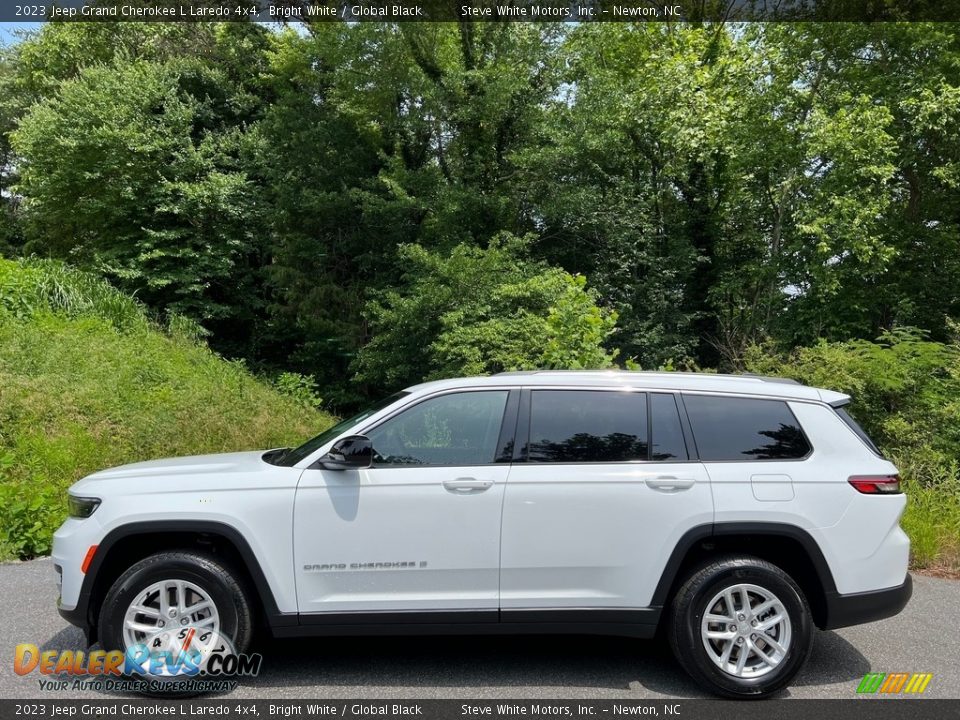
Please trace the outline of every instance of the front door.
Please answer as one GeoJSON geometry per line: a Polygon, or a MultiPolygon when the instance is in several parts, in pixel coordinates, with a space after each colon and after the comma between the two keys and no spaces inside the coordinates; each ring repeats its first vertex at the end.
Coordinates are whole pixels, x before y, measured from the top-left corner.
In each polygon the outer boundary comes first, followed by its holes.
{"type": "Polygon", "coordinates": [[[509,403],[509,389],[448,392],[417,401],[365,432],[373,444],[376,459],[370,469],[341,471],[307,469],[299,482],[294,513],[294,552],[300,613],[403,611],[457,611],[448,619],[481,620],[473,610],[495,621],[498,599],[501,506],[512,446],[512,426],[508,437],[501,432],[510,407],[516,420],[516,401],[509,403]]]}

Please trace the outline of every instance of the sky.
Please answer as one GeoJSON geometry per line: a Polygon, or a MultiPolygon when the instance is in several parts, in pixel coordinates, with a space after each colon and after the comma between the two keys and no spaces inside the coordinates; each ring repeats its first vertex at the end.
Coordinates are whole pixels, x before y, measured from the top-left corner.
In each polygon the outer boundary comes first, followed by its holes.
{"type": "MultiPolygon", "coordinates": [[[[43,22],[0,22],[0,47],[7,46],[14,44],[20,39],[17,35],[17,31],[24,31],[37,30],[42,26],[43,22]]],[[[301,34],[305,34],[305,29],[301,22],[291,22],[286,25],[293,28],[301,34]]],[[[263,23],[268,29],[277,30],[285,26],[281,23],[275,22],[263,23]]]]}
{"type": "Polygon", "coordinates": [[[15,33],[18,30],[35,30],[39,28],[42,23],[36,22],[0,22],[0,46],[13,44],[19,40],[15,33]]]}

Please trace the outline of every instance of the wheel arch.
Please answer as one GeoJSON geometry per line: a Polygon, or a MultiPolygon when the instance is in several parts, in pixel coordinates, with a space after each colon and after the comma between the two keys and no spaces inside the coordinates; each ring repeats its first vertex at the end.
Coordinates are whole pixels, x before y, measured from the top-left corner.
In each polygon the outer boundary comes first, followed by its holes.
{"type": "Polygon", "coordinates": [[[653,595],[651,605],[665,607],[692,570],[720,554],[736,553],[754,556],[775,564],[794,579],[806,596],[816,625],[822,628],[827,623],[827,599],[836,595],[836,585],[828,563],[814,538],[802,528],[784,523],[760,522],[726,522],[697,526],[688,531],[681,537],[670,556],[653,595]]]}
{"type": "Polygon", "coordinates": [[[98,620],[102,603],[111,585],[130,565],[159,551],[189,549],[204,552],[218,558],[243,575],[242,582],[252,590],[254,606],[258,615],[272,626],[283,624],[284,614],[279,612],[274,595],[256,555],[245,538],[235,527],[223,522],[187,520],[163,520],[131,523],[111,530],[101,541],[85,575],[74,615],[85,623],[88,641],[94,642],[98,633],[98,620]]]}

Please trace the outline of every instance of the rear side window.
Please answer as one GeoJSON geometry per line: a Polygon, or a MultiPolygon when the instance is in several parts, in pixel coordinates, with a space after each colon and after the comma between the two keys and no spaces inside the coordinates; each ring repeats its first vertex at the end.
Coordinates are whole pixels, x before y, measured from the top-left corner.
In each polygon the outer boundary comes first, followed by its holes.
{"type": "Polygon", "coordinates": [[[863,429],[857,422],[848,412],[845,406],[834,408],[834,409],[846,425],[879,457],[883,457],[882,453],[863,429]]]}
{"type": "Polygon", "coordinates": [[[651,415],[651,450],[650,459],[654,461],[684,461],[689,459],[675,396],[671,394],[652,393],[650,397],[651,415]]]}
{"type": "Polygon", "coordinates": [[[793,460],[805,457],[811,448],[799,424],[785,401],[684,394],[684,401],[701,461],[793,460]]]}
{"type": "Polygon", "coordinates": [[[648,459],[647,399],[644,393],[609,391],[536,390],[532,391],[528,461],[566,463],[622,462],[648,459]]]}

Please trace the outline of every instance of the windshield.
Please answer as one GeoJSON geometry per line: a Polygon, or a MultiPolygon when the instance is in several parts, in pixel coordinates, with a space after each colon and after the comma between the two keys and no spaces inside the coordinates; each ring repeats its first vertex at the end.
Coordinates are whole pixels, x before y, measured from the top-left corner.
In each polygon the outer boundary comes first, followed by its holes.
{"type": "Polygon", "coordinates": [[[346,432],[377,412],[410,394],[402,390],[370,406],[360,413],[338,423],[296,448],[289,451],[281,458],[276,461],[276,465],[287,466],[292,466],[304,459],[333,438],[346,432]]]}

